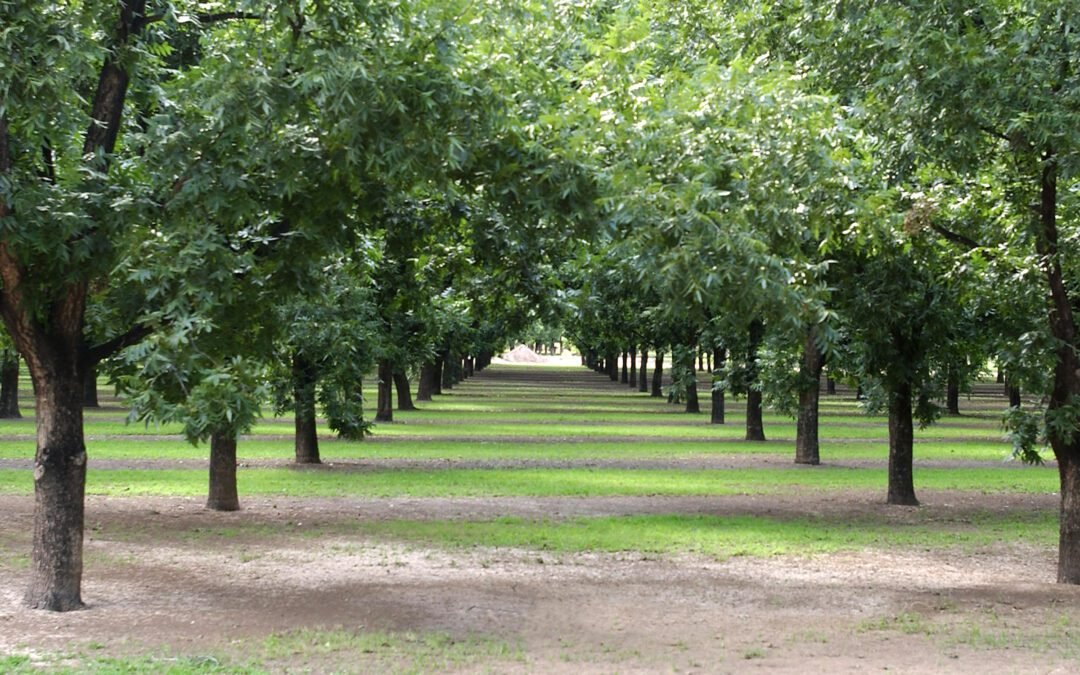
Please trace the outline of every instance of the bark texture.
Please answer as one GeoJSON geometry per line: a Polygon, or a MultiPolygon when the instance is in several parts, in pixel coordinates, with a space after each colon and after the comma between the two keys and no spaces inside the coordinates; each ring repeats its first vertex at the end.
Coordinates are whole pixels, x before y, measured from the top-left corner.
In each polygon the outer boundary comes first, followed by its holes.
{"type": "Polygon", "coordinates": [[[913,446],[912,385],[906,382],[896,386],[889,394],[889,455],[887,503],[895,505],[918,505],[913,484],[913,446]]]}
{"type": "Polygon", "coordinates": [[[207,508],[216,511],[235,511],[240,509],[237,486],[237,441],[235,432],[216,432],[211,436],[210,446],[209,486],[207,508]]]}
{"type": "Polygon", "coordinates": [[[300,464],[321,464],[317,432],[316,409],[316,389],[317,379],[314,369],[303,355],[296,354],[293,359],[292,368],[294,391],[295,427],[295,463],[300,464]]]}
{"type": "Polygon", "coordinates": [[[764,336],[764,325],[761,320],[755,319],[750,323],[747,359],[747,383],[748,387],[746,409],[746,429],[745,440],[750,441],[766,441],[763,426],[762,392],[757,387],[758,372],[757,359],[757,353],[764,336]]]}
{"type": "Polygon", "coordinates": [[[393,396],[392,392],[393,382],[393,367],[390,361],[386,359],[381,359],[378,365],[378,387],[377,410],[375,420],[381,422],[391,422],[393,419],[393,396]]]}
{"type": "Polygon", "coordinates": [[[825,359],[816,342],[816,330],[811,327],[806,337],[800,371],[800,384],[795,463],[815,465],[820,464],[819,431],[819,414],[820,378],[825,359]]]}
{"type": "Polygon", "coordinates": [[[397,409],[400,411],[409,411],[416,410],[411,393],[410,385],[407,374],[402,370],[398,369],[393,372],[393,378],[397,396],[397,409]]]}
{"type": "MultiPolygon", "coordinates": [[[[715,388],[715,376],[713,386],[711,393],[711,417],[710,422],[713,424],[725,424],[726,420],[726,411],[725,394],[724,390],[715,388]]],[[[713,362],[716,369],[719,370],[724,366],[726,358],[726,349],[722,347],[716,347],[713,351],[713,362]]]]}

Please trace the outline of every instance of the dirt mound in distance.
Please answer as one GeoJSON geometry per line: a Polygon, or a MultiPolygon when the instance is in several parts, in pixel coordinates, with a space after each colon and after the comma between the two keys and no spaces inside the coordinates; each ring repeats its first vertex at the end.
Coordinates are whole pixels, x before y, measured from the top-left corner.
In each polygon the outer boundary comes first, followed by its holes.
{"type": "Polygon", "coordinates": [[[512,363],[541,363],[545,359],[526,345],[522,344],[517,346],[500,357],[504,361],[512,363]]]}

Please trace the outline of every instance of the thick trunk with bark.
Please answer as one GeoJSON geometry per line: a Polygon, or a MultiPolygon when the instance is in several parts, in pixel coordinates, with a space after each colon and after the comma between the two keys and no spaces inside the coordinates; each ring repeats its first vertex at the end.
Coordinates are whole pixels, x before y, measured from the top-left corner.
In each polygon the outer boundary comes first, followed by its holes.
{"type": "MultiPolygon", "coordinates": [[[[725,394],[724,390],[715,388],[715,376],[711,393],[711,401],[712,407],[710,420],[712,424],[725,424],[726,411],[725,394]]],[[[713,351],[713,364],[717,370],[723,367],[726,359],[726,349],[722,347],[716,347],[713,351]]]]}
{"type": "Polygon", "coordinates": [[[19,358],[17,353],[5,350],[0,368],[0,418],[22,418],[18,402],[19,370],[19,358]]]}
{"type": "Polygon", "coordinates": [[[397,407],[399,411],[411,411],[416,409],[412,399],[410,385],[407,374],[402,370],[396,370],[392,373],[397,395],[397,407]]]}
{"type": "Polygon", "coordinates": [[[762,396],[761,392],[757,387],[758,372],[757,361],[757,353],[764,336],[764,324],[756,319],[751,322],[749,329],[749,339],[747,357],[747,383],[749,387],[746,406],[746,431],[745,440],[750,441],[766,441],[763,427],[763,419],[762,396]]]}
{"type": "Polygon", "coordinates": [[[31,608],[64,611],[81,608],[81,579],[83,563],[84,499],[87,460],[83,432],[81,374],[69,367],[49,372],[32,369],[36,385],[37,445],[34,466],[35,511],[33,529],[30,585],[24,597],[24,603],[31,608]]]}
{"type": "Polygon", "coordinates": [[[804,346],[800,377],[799,406],[797,426],[795,463],[815,465],[820,464],[819,435],[818,431],[819,423],[820,376],[824,363],[824,356],[819,349],[816,342],[816,329],[812,327],[808,332],[804,346]]]}
{"type": "MultiPolygon", "coordinates": [[[[1077,354],[1077,335],[1072,310],[1073,303],[1064,279],[1058,247],[1059,241],[1056,216],[1056,195],[1057,191],[1056,158],[1052,151],[1047,151],[1043,166],[1036,249],[1044,263],[1052,304],[1049,320],[1052,334],[1058,341],[1053,385],[1048,406],[1048,414],[1071,405],[1080,394],[1080,359],[1077,354]]],[[[1057,579],[1059,583],[1080,584],[1080,439],[1073,434],[1062,436],[1051,429],[1047,435],[1059,467],[1060,491],[1059,557],[1057,579]]]]}
{"type": "Polygon", "coordinates": [[[237,440],[235,432],[216,432],[211,435],[210,446],[209,486],[207,508],[216,511],[235,511],[240,509],[237,486],[237,440]]]}
{"type": "Polygon", "coordinates": [[[912,385],[908,383],[902,383],[889,393],[889,455],[887,503],[895,505],[918,505],[913,484],[913,448],[912,385]]]}
{"type": "Polygon", "coordinates": [[[379,361],[377,373],[378,375],[378,387],[377,410],[375,420],[381,422],[393,422],[393,396],[392,392],[393,382],[393,367],[391,361],[384,359],[379,361]]]}
{"type": "Polygon", "coordinates": [[[295,463],[300,464],[321,464],[317,432],[316,409],[316,391],[317,379],[315,370],[302,355],[296,354],[293,359],[292,370],[294,390],[295,434],[295,463]]]}
{"type": "Polygon", "coordinates": [[[433,363],[425,362],[421,367],[416,398],[417,401],[433,401],[434,383],[436,373],[436,368],[433,363]]]}
{"type": "Polygon", "coordinates": [[[651,384],[651,397],[663,397],[662,387],[663,371],[663,366],[665,354],[663,351],[657,351],[655,361],[651,384]]]}
{"type": "Polygon", "coordinates": [[[648,379],[647,374],[648,350],[643,347],[640,354],[640,367],[638,373],[638,392],[643,393],[648,392],[648,379]]]}

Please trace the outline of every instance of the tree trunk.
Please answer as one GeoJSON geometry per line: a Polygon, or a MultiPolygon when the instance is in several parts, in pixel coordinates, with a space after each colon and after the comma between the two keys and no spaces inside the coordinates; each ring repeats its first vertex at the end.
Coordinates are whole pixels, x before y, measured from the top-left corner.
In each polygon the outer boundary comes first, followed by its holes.
{"type": "Polygon", "coordinates": [[[432,394],[439,395],[443,394],[444,362],[444,358],[441,354],[437,354],[435,360],[431,363],[432,369],[432,394]]]}
{"type": "Polygon", "coordinates": [[[763,426],[762,393],[757,387],[758,374],[757,359],[758,348],[764,336],[764,326],[761,320],[756,319],[751,322],[749,329],[749,339],[747,357],[747,382],[749,389],[747,393],[746,414],[746,431],[745,440],[750,441],[766,441],[763,426]]]}
{"type": "Polygon", "coordinates": [[[637,367],[637,348],[632,346],[629,350],[629,373],[628,384],[630,388],[635,388],[638,386],[637,367]]]}
{"type": "Polygon", "coordinates": [[[293,358],[292,370],[294,390],[295,428],[295,464],[321,464],[318,442],[316,414],[316,390],[317,378],[314,369],[303,355],[295,354],[293,358]]]}
{"type": "Polygon", "coordinates": [[[210,448],[209,485],[207,508],[216,511],[235,511],[239,509],[237,482],[237,441],[235,432],[216,432],[211,435],[210,448]]]}
{"type": "Polygon", "coordinates": [[[30,585],[24,597],[24,603],[31,608],[64,611],[81,608],[81,578],[83,565],[84,497],[87,459],[83,433],[82,402],[82,375],[75,369],[50,363],[48,368],[30,368],[35,381],[37,420],[37,448],[33,472],[35,501],[30,585]]]}
{"type": "Polygon", "coordinates": [[[688,357],[683,365],[684,372],[687,379],[685,384],[686,388],[686,400],[685,413],[700,413],[700,407],[697,390],[697,380],[694,360],[695,362],[694,352],[690,349],[687,353],[688,357]]]}
{"type": "Polygon", "coordinates": [[[97,388],[97,376],[96,367],[89,367],[84,379],[83,407],[96,408],[100,407],[97,388]]]}
{"type": "Polygon", "coordinates": [[[905,382],[889,393],[889,454],[887,503],[895,505],[918,505],[913,484],[913,429],[912,406],[912,385],[905,382]]]}
{"type": "MultiPolygon", "coordinates": [[[[710,420],[712,424],[725,424],[726,411],[725,394],[724,390],[715,388],[715,376],[713,376],[713,387],[711,393],[711,401],[712,407],[710,420]]],[[[726,359],[726,349],[722,347],[714,347],[712,357],[713,363],[717,371],[723,367],[726,359]]]]}
{"type": "Polygon", "coordinates": [[[948,370],[947,379],[946,406],[948,415],[960,415],[959,404],[960,385],[959,376],[959,371],[951,366],[948,370]]]}
{"type": "Polygon", "coordinates": [[[826,395],[836,395],[836,383],[835,379],[831,377],[827,377],[826,384],[826,395]]]}
{"type": "Polygon", "coordinates": [[[394,370],[393,377],[397,395],[397,407],[399,411],[408,411],[417,410],[413,402],[408,377],[404,370],[394,370]]]}
{"type": "Polygon", "coordinates": [[[816,327],[811,327],[808,331],[804,346],[800,377],[799,406],[798,414],[795,463],[815,465],[820,464],[819,433],[819,413],[820,377],[824,362],[824,356],[817,345],[816,338],[817,334],[816,327]]]}
{"type": "MultiPolygon", "coordinates": [[[[1058,342],[1054,372],[1054,381],[1048,404],[1048,414],[1073,404],[1075,397],[1080,396],[1080,362],[1076,349],[1076,329],[1072,309],[1072,303],[1063,275],[1058,248],[1058,236],[1056,215],[1057,165],[1053,152],[1047,152],[1041,176],[1041,195],[1037,225],[1036,250],[1043,260],[1052,302],[1049,318],[1051,332],[1058,342]]],[[[1080,439],[1070,431],[1064,434],[1051,428],[1048,432],[1048,438],[1059,467],[1060,492],[1059,555],[1057,579],[1059,583],[1080,584],[1080,439]]]]}
{"type": "Polygon", "coordinates": [[[622,353],[621,370],[620,383],[625,384],[629,384],[628,366],[629,356],[628,351],[624,350],[622,353]]]}
{"type": "Polygon", "coordinates": [[[428,362],[426,362],[421,365],[416,398],[417,401],[433,401],[434,381],[436,370],[435,366],[428,362]]]}
{"type": "Polygon", "coordinates": [[[2,363],[0,363],[0,418],[22,418],[18,401],[19,369],[19,358],[17,353],[11,350],[4,350],[2,363]]]}
{"type": "Polygon", "coordinates": [[[619,378],[619,372],[618,353],[609,353],[607,358],[608,374],[611,381],[617,382],[619,378]]]}
{"type": "Polygon", "coordinates": [[[662,397],[663,394],[662,389],[663,367],[665,352],[658,350],[656,354],[655,363],[651,383],[651,397],[662,397]]]}
{"type": "Polygon", "coordinates": [[[454,371],[454,361],[450,349],[442,351],[442,368],[440,381],[441,385],[439,393],[452,389],[456,381],[454,371]]]}
{"type": "Polygon", "coordinates": [[[649,391],[648,384],[647,372],[648,354],[648,350],[643,347],[640,356],[640,365],[638,373],[638,392],[645,393],[649,391]]]}
{"type": "Polygon", "coordinates": [[[392,392],[393,382],[393,370],[392,363],[387,359],[381,359],[378,364],[378,387],[377,410],[375,420],[379,422],[393,422],[393,396],[392,392]]]}

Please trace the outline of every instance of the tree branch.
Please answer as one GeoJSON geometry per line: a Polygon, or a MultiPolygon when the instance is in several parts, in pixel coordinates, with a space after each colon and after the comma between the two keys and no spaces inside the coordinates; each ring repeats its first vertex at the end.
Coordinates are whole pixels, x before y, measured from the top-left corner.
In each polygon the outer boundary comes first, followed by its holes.
{"type": "Polygon", "coordinates": [[[98,345],[89,348],[86,352],[86,358],[89,365],[94,365],[125,348],[136,344],[153,333],[155,329],[146,324],[137,324],[126,332],[98,345]]]}
{"type": "Polygon", "coordinates": [[[971,249],[984,249],[985,247],[973,239],[959,233],[950,230],[936,223],[930,222],[930,228],[952,243],[967,247],[971,249]]]}
{"type": "MultiPolygon", "coordinates": [[[[259,20],[263,18],[263,15],[249,12],[239,11],[225,11],[227,12],[203,13],[198,13],[194,15],[195,20],[201,25],[217,23],[233,20],[259,20]]],[[[147,16],[146,23],[155,23],[163,21],[167,16],[163,13],[147,16]]]]}

